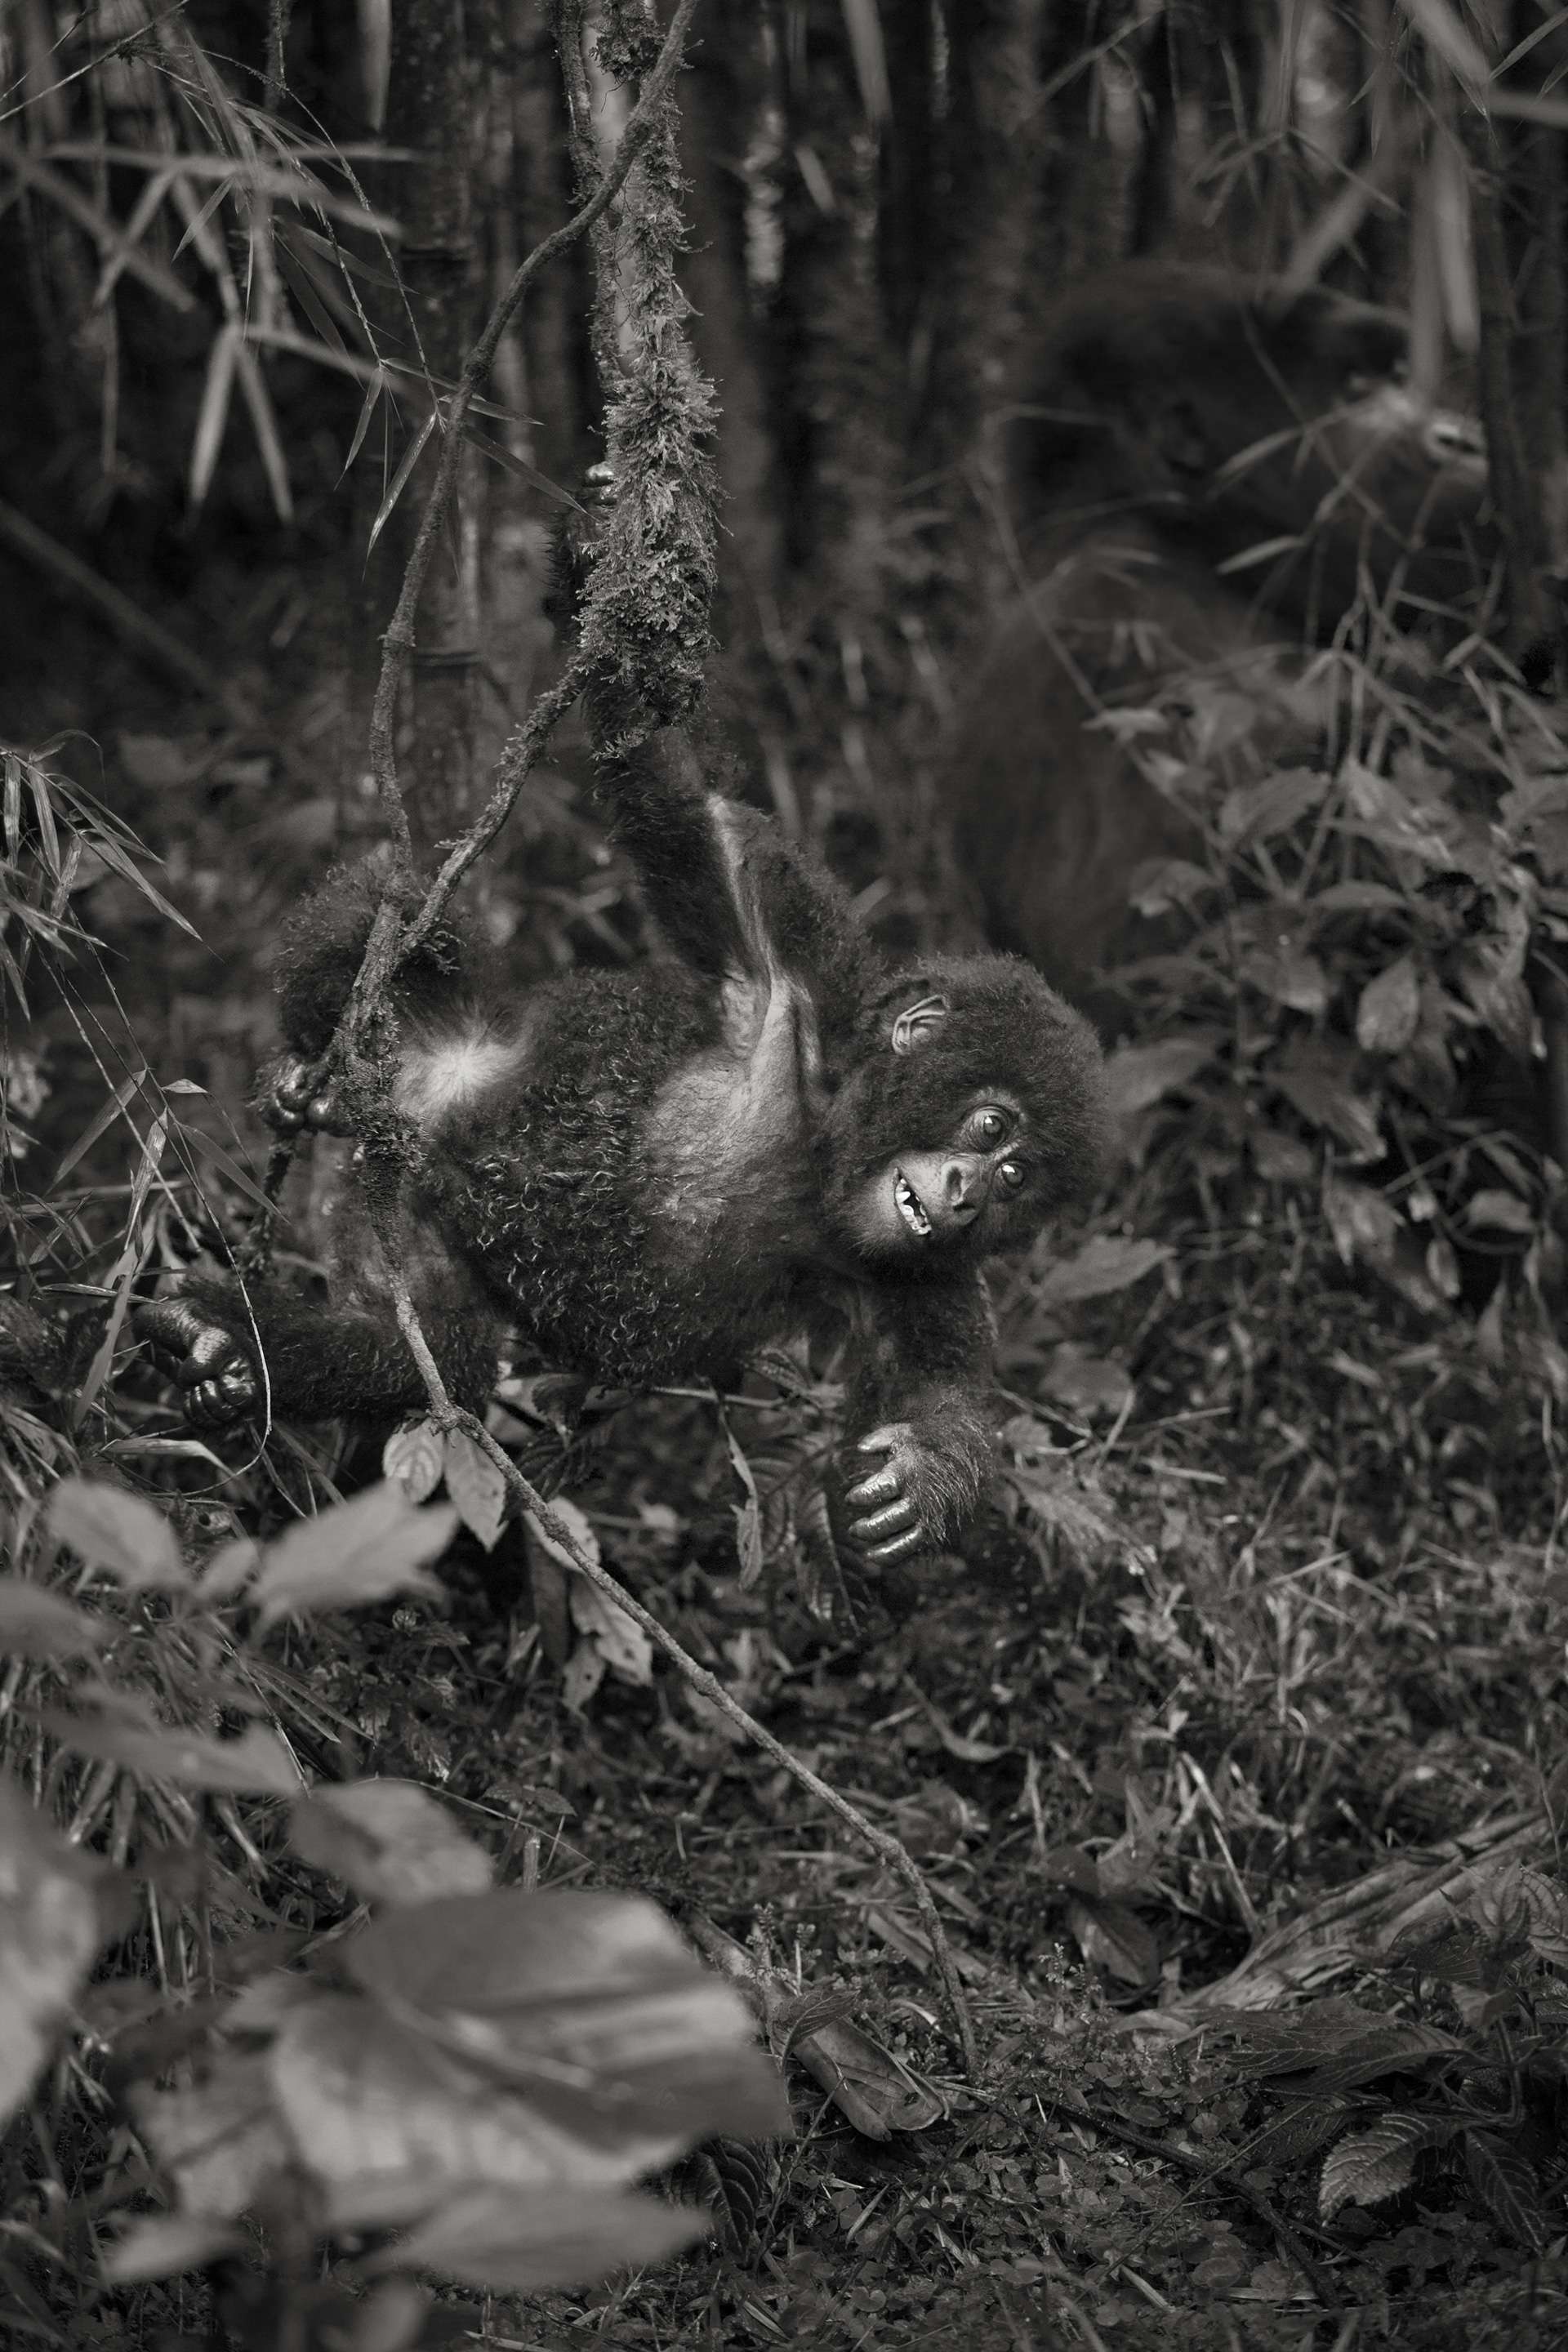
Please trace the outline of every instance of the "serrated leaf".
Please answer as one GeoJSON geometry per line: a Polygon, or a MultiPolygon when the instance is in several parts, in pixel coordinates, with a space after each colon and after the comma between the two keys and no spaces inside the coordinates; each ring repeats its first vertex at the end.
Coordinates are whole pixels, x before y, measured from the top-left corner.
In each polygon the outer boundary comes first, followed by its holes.
{"type": "Polygon", "coordinates": [[[0,1777],[0,2120],[9,2116],[25,2097],[109,1932],[96,1889],[107,1874],[104,1867],[60,1835],[13,1782],[0,1777]]]}
{"type": "Polygon", "coordinates": [[[493,1549],[505,1526],[510,1497],[508,1482],[502,1471],[466,1432],[456,1428],[447,1431],[445,1444],[445,1470],[447,1492],[461,1518],[487,1551],[493,1549]]]}
{"type": "Polygon", "coordinates": [[[1472,2128],[1464,2134],[1463,2146],[1466,2168],[1471,2185],[1495,2221],[1515,2242],[1539,2252],[1559,2227],[1548,2207],[1539,2178],[1528,2161],[1496,2134],[1472,2128]]]}
{"type": "Polygon", "coordinates": [[[290,1844],[304,1860],[340,1877],[362,1901],[392,1905],[419,1904],[440,1896],[481,1893],[490,1885],[494,1872],[489,1854],[459,1828],[438,1799],[411,1781],[371,1779],[317,1790],[295,1802],[290,1811],[290,1844]]]}
{"type": "Polygon", "coordinates": [[[1542,1871],[1527,1864],[1510,1864],[1486,1877],[1461,1897],[1462,1907],[1503,1942],[1527,1943],[1536,1956],[1557,1967],[1568,1966],[1568,1891],[1542,1871]]]}
{"type": "Polygon", "coordinates": [[[1364,1052],[1389,1055],[1402,1052],[1415,1035],[1420,1014],[1422,984],[1413,958],[1405,954],[1369,982],[1361,994],[1356,1013],[1356,1038],[1364,1052]]]}
{"type": "Polygon", "coordinates": [[[1298,2165],[1317,2155],[1341,2130],[1352,2111],[1352,2103],[1344,2099],[1304,2100],[1290,2106],[1247,2140],[1245,2152],[1247,2166],[1268,2169],[1298,2165]]]}
{"type": "Polygon", "coordinates": [[[561,2190],[520,2200],[514,2193],[480,2187],[458,2199],[418,2224],[368,2266],[373,2272],[391,2268],[422,2270],[495,2292],[527,2294],[589,2285],[626,2266],[662,2261],[709,2233],[711,2224],[709,2214],[632,2191],[600,2190],[589,2195],[561,2190]]]}
{"type": "Polygon", "coordinates": [[[452,1505],[409,1506],[395,1483],[387,1480],[298,1525],[268,1547],[252,1592],[264,1631],[285,1616],[315,1614],[363,1604],[405,1590],[439,1598],[440,1582],[423,1572],[424,1565],[446,1549],[458,1522],[452,1505]]]}
{"type": "Polygon", "coordinates": [[[51,1491],[45,1507],[45,1523],[53,1537],[77,1553],[89,1567],[107,1571],[130,1591],[186,1589],[192,1581],[168,1520],[148,1501],[121,1489],[73,1475],[59,1481],[51,1491]]]}
{"type": "Polygon", "coordinates": [[[1449,1916],[1431,1927],[1420,1927],[1406,1930],[1394,1940],[1386,1956],[1390,1966],[1408,1967],[1419,1973],[1458,1987],[1485,1988],[1493,1979],[1491,1939],[1479,1926],[1466,1919],[1449,1916]]]}
{"type": "Polygon", "coordinates": [[[396,1483],[410,1506],[426,1502],[441,1483],[445,1461],[443,1434],[427,1416],[395,1430],[384,1444],[381,1465],[384,1477],[396,1483]]]}
{"type": "Polygon", "coordinates": [[[1317,2067],[1300,2088],[1308,2094],[1319,2095],[1346,2090],[1393,2073],[1418,2071],[1462,2054],[1465,2044],[1438,2029],[1414,2022],[1389,2020],[1357,2042],[1352,2042],[1317,2067]]]}
{"type": "Polygon", "coordinates": [[[1320,2181],[1319,2215],[1326,2222],[1346,2203],[1372,2206],[1403,2191],[1412,2181],[1416,2156],[1434,2142],[1433,2127],[1426,2118],[1397,2114],[1382,2117],[1364,2131],[1345,2136],[1325,2158],[1320,2181]]]}
{"type": "Polygon", "coordinates": [[[221,1740],[161,1726],[147,1726],[107,1711],[74,1713],[49,1707],[39,1712],[42,1727],[70,1752],[112,1762],[142,1777],[204,1790],[296,1796],[303,1777],[278,1734],[253,1723],[237,1738],[221,1740]]]}
{"type": "Polygon", "coordinates": [[[54,1591],[19,1577],[0,1575],[0,1655],[14,1655],[37,1661],[56,1661],[94,1654],[103,1643],[106,1630],[89,1614],[54,1591]]]}
{"type": "Polygon", "coordinates": [[[1217,2007],[1209,2013],[1215,2029],[1226,2032],[1241,2045],[1236,2061],[1243,2071],[1260,2080],[1272,2074],[1298,2073],[1358,2042],[1384,2024],[1384,2018],[1343,1996],[1329,1996],[1295,2010],[1246,2010],[1217,2007]]]}

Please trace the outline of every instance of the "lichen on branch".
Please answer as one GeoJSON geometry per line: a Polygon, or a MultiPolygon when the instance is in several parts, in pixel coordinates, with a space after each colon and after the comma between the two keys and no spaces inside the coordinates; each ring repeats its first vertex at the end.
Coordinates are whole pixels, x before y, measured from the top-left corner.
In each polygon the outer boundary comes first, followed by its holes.
{"type": "MultiPolygon", "coordinates": [[[[717,482],[710,451],[717,413],[713,389],[698,367],[685,325],[690,308],[679,281],[679,259],[688,239],[678,141],[680,108],[667,90],[619,196],[593,235],[596,283],[593,341],[605,392],[605,441],[613,489],[604,527],[586,556],[581,647],[602,702],[639,730],[690,718],[701,701],[712,646],[709,615],[715,574],[717,482]]],[[[601,70],[617,86],[635,84],[649,72],[662,39],[654,14],[641,0],[606,0],[595,51],[601,70]]],[[[602,167],[595,147],[580,11],[563,10],[562,41],[580,191],[589,194],[602,167]]]]}

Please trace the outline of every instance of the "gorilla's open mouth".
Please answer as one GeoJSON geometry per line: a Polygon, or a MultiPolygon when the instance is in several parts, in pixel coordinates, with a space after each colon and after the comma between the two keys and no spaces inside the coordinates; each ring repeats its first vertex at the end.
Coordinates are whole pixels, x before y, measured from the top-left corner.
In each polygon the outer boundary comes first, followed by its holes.
{"type": "Polygon", "coordinates": [[[919,1237],[928,1237],[931,1231],[931,1223],[913,1189],[900,1171],[895,1171],[895,1199],[900,1213],[910,1230],[919,1237]]]}

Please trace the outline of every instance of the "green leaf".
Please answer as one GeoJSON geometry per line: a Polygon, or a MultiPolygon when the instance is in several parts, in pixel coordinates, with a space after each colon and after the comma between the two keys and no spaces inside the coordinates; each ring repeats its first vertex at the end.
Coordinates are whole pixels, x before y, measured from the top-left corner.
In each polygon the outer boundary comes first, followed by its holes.
{"type": "Polygon", "coordinates": [[[324,1993],[286,2018],[266,2061],[279,2116],[303,2166],[327,2189],[330,2218],[335,2229],[398,2226],[421,2219],[447,2196],[480,2183],[509,2190],[519,2217],[534,2197],[568,2188],[581,2192],[617,2185],[673,2161],[703,2130],[673,2109],[626,2105],[612,2117],[595,2117],[581,2068],[571,2063],[548,2107],[534,2096],[532,2084],[505,2082],[417,2021],[391,2016],[374,2001],[324,1993]],[[594,2129],[573,2129],[573,2105],[594,2129]]]}
{"type": "Polygon", "coordinates": [[[440,1598],[443,1589],[437,1580],[423,1573],[424,1564],[447,1549],[458,1520],[452,1506],[409,1507],[395,1483],[388,1480],[297,1526],[267,1548],[253,1591],[263,1630],[286,1616],[315,1614],[377,1601],[404,1590],[440,1598]]]}
{"type": "Polygon", "coordinates": [[[1325,2158],[1320,2182],[1319,2216],[1326,2222],[1345,2204],[1375,2205],[1405,2189],[1413,2179],[1415,2158],[1424,2149],[1453,2136],[1455,2127],[1406,2113],[1384,2116],[1364,2131],[1347,2135],[1325,2158]]]}
{"type": "Polygon", "coordinates": [[[1328,974],[1320,958],[1300,948],[1288,944],[1257,948],[1243,957],[1239,970],[1242,980],[1273,1003],[1314,1017],[1327,1010],[1331,992],[1328,974]]]}
{"type": "Polygon", "coordinates": [[[1452,2035],[1423,2024],[1388,2020],[1357,2042],[1351,2042],[1316,2068],[1300,2088],[1310,2095],[1321,2095],[1352,2088],[1392,2073],[1418,2072],[1462,2054],[1466,2046],[1452,2035]]]}
{"type": "Polygon", "coordinates": [[[146,1499],[73,1475],[59,1481],[50,1493],[45,1510],[45,1524],[56,1540],[72,1549],[89,1567],[106,1571],[130,1590],[184,1590],[192,1581],[167,1519],[146,1499]]]}
{"type": "Polygon", "coordinates": [[[1232,849],[1255,842],[1266,842],[1292,828],[1304,816],[1321,807],[1330,788],[1331,778],[1312,771],[1287,770],[1272,774],[1258,783],[1237,788],[1226,794],[1218,812],[1217,827],[1220,841],[1232,849]]]}
{"type": "Polygon", "coordinates": [[[1389,1055],[1402,1052],[1415,1035],[1420,1016],[1421,998],[1420,980],[1413,958],[1405,954],[1379,974],[1363,990],[1356,1013],[1356,1038],[1364,1052],[1389,1055]]]}
{"type": "Polygon", "coordinates": [[[174,2092],[138,2085],[130,2100],[138,2129],[177,2189],[182,2205],[193,2213],[233,2221],[255,2204],[272,2179],[289,2163],[291,2151],[278,2121],[265,2058],[230,2048],[216,2053],[202,2083],[174,2092]]]}
{"type": "Polygon", "coordinates": [[[1560,2227],[1548,2207],[1538,2176],[1526,2159],[1494,2133],[1473,2129],[1465,2134],[1463,2143],[1466,2168],[1472,2187],[1492,2217],[1514,2241],[1538,2253],[1560,2227]]]}
{"type": "Polygon", "coordinates": [[[383,1475],[398,1485],[410,1506],[427,1501],[442,1482],[445,1458],[443,1434],[427,1416],[396,1429],[387,1439],[382,1454],[383,1475]]]}
{"type": "Polygon", "coordinates": [[[221,1740],[160,1726],[148,1726],[108,1711],[73,1713],[50,1707],[40,1711],[42,1728],[71,1752],[113,1762],[142,1777],[205,1790],[296,1796],[303,1777],[280,1738],[260,1725],[250,1725],[237,1739],[221,1740]]]}
{"type": "Polygon", "coordinates": [[[1468,1199],[1464,1207],[1464,1221],[1469,1228],[1510,1232],[1528,1235],[1535,1231],[1539,1221],[1537,1213],[1528,1202],[1507,1191],[1494,1188],[1479,1192],[1468,1199]]]}
{"type": "Polygon", "coordinates": [[[1121,1045],[1107,1057],[1105,1076],[1112,1115],[1124,1120],[1149,1108],[1186,1084],[1215,1057],[1216,1040],[1212,1034],[1173,1036],[1148,1045],[1121,1045]]]}
{"type": "Polygon", "coordinates": [[[444,1464],[447,1492],[461,1518],[487,1551],[493,1549],[503,1529],[511,1494],[504,1473],[465,1431],[453,1428],[446,1432],[444,1464]]]}
{"type": "Polygon", "coordinates": [[[1384,1147],[1377,1105],[1350,1083],[1332,1055],[1315,1054],[1305,1046],[1282,1056],[1268,1071],[1274,1084],[1308,1124],[1333,1135],[1360,1159],[1370,1160],[1379,1157],[1384,1147]]]}
{"type": "Polygon", "coordinates": [[[0,1654],[43,1661],[56,1661],[90,1654],[102,1646],[106,1628],[56,1591],[17,1576],[0,1576],[0,1654]]]}
{"type": "Polygon", "coordinates": [[[662,2261],[707,2234],[711,2227],[710,2216],[690,2208],[673,2206],[636,2191],[557,2192],[520,2200],[513,2193],[479,2188],[449,2203],[400,2239],[369,2266],[372,2270],[412,2267],[498,2292],[532,2293],[588,2285],[626,2266],[662,2261]]]}
{"type": "Polygon", "coordinates": [[[134,2220],[107,2249],[101,2259],[102,2275],[112,2284],[131,2284],[173,2276],[240,2250],[245,2242],[242,2232],[224,2220],[202,2212],[147,2216],[134,2220]]]}
{"type": "Polygon", "coordinates": [[[1160,1977],[1161,1944],[1152,1929],[1126,1904],[1078,1895],[1068,1903],[1068,1922],[1090,1964],[1102,1967],[1122,1982],[1139,1987],[1155,1984],[1160,1977]]]}
{"type": "Polygon", "coordinates": [[[0,2120],[8,2116],[26,2096],[110,1928],[98,1895],[107,1869],[58,1834],[13,1781],[0,1778],[0,2120]]]}
{"type": "Polygon", "coordinates": [[[1352,2111],[1352,2103],[1343,2099],[1310,2100],[1294,2103],[1246,2142],[1245,2156],[1247,2167],[1269,2169],[1297,2165],[1315,2156],[1342,2128],[1352,2111]]]}
{"type": "Polygon", "coordinates": [[[647,1686],[652,1681],[653,1657],[651,1639],[636,1622],[579,1572],[568,1583],[568,1599],[573,1622],[611,1672],[633,1686],[647,1686]]]}
{"type": "Polygon", "coordinates": [[[363,1780],[317,1790],[295,1802],[290,1812],[290,1843],[304,1860],[340,1877],[362,1901],[392,1905],[419,1904],[439,1896],[481,1893],[489,1886],[493,1874],[489,1856],[458,1827],[447,1810],[430,1793],[412,1782],[389,1779],[363,1780]]]}
{"type": "Polygon", "coordinates": [[[1165,859],[1143,864],[1134,872],[1128,898],[1137,912],[1152,918],[1173,908],[1185,908],[1200,896],[1217,887],[1216,877],[1188,860],[1165,859]]]}
{"type": "Polygon", "coordinates": [[[201,1600],[210,1607],[219,1607],[237,1598],[256,1570],[261,1558],[261,1548],[253,1538],[237,1537],[219,1546],[203,1564],[197,1587],[201,1600]]]}
{"type": "MultiPolygon", "coordinates": [[[[586,1516],[577,1505],[563,1498],[558,1498],[551,1504],[552,1517],[561,1524],[583,1554],[596,1565],[600,1563],[601,1555],[596,1534],[586,1516]]],[[[579,1573],[578,1563],[571,1552],[554,1539],[533,1513],[526,1514],[526,1523],[531,1538],[562,1567],[579,1573]]]]}
{"type": "Polygon", "coordinates": [[[640,2126],[754,2137],[789,2128],[776,2074],[754,2049],[752,2014],[734,1989],[700,1965],[662,1912],[639,1897],[582,1893],[548,1895],[513,1890],[436,1901],[377,1919],[342,1954],[349,1973],[363,1989],[399,2010],[456,2019],[464,2058],[525,2093],[535,2106],[576,2136],[616,2130],[629,2119],[640,2126]]]}
{"type": "Polygon", "coordinates": [[[731,1467],[742,1492],[742,1502],[731,1506],[736,1527],[736,1548],[740,1569],[739,1582],[741,1590],[750,1590],[760,1580],[764,1563],[761,1508],[756,1480],[752,1466],[725,1418],[721,1422],[731,1467]]]}
{"type": "Polygon", "coordinates": [[[1055,1308],[1092,1298],[1112,1295],[1129,1287],[1167,1260],[1173,1253],[1166,1244],[1114,1234],[1093,1235],[1070,1256],[1053,1259],[1033,1293],[1037,1307],[1055,1308]]]}

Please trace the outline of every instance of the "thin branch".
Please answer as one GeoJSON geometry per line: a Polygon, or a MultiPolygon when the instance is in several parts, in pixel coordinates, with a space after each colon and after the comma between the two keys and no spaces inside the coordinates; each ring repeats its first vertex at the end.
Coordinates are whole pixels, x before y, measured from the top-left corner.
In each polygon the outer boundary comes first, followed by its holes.
{"type": "Polygon", "coordinates": [[[750,1715],[719,1679],[688,1653],[662,1623],[577,1543],[567,1526],[551,1509],[480,1420],[469,1412],[454,1413],[451,1424],[462,1429],[493,1461],[542,1532],[608,1601],[627,1615],[670,1660],[688,1685],[723,1715],[749,1742],[756,1746],[834,1813],[903,1881],[919,1912],[949,2002],[965,2066],[973,2075],[980,2062],[971,2015],[933,1895],[917,1864],[899,1838],[873,1822],[750,1715]]]}
{"type": "Polygon", "coordinates": [[[370,753],[373,773],[404,856],[409,855],[407,821],[395,772],[395,721],[399,686],[416,639],[414,625],[418,600],[452,495],[461,455],[461,425],[529,285],[551,258],[593,227],[618,194],[656,123],[663,100],[682,61],[685,39],[698,0],[679,0],[655,64],[628,118],[615,155],[592,195],[564,225],[540,242],[521,264],[469,355],[451,400],[437,410],[443,433],[437,475],[411,551],[395,611],[384,640],[384,657],[372,712],[370,753]]]}
{"type": "Polygon", "coordinates": [[[669,1659],[687,1684],[725,1717],[748,1741],[758,1748],[832,1811],[903,1881],[921,1916],[952,2011],[965,2067],[973,2076],[980,2062],[971,2015],[934,1897],[917,1864],[899,1838],[879,1826],[808,1767],[740,1705],[724,1685],[685,1650],[672,1633],[599,1562],[591,1558],[477,1415],[455,1407],[422,1328],[405,1274],[395,1254],[391,1228],[372,1212],[387,1267],[396,1320],[424,1380],[437,1425],[459,1429],[490,1458],[522,1507],[545,1537],[606,1600],[627,1615],[669,1659]]]}

